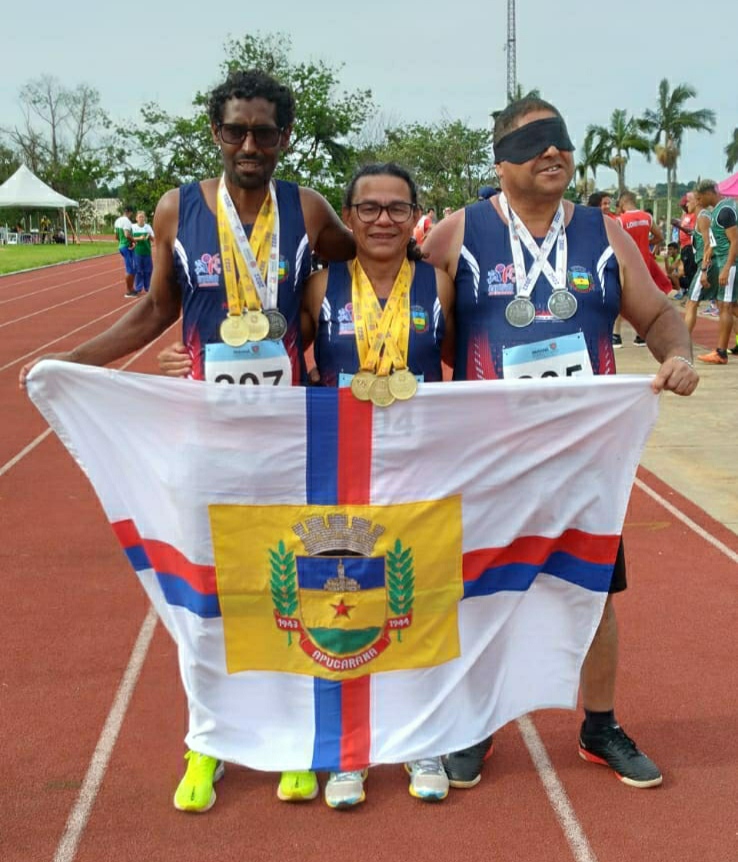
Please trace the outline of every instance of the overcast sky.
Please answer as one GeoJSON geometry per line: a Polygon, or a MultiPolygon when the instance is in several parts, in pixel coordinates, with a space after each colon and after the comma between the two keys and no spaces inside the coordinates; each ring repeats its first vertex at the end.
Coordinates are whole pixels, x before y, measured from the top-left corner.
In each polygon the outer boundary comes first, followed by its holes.
{"type": "MultiPolygon", "coordinates": [[[[366,3],[290,0],[263,3],[228,0],[155,0],[151,3],[106,3],[78,0],[73,5],[37,0],[27,6],[13,2],[3,14],[4,33],[0,82],[0,127],[19,123],[18,91],[25,82],[44,73],[54,75],[69,87],[85,82],[100,90],[103,105],[116,122],[136,121],[140,104],[153,99],[169,112],[188,113],[194,92],[217,84],[225,39],[251,32],[283,32],[292,39],[292,60],[323,59],[339,67],[345,89],[371,88],[379,113],[388,120],[434,122],[446,116],[477,126],[488,126],[489,112],[504,105],[506,84],[506,0],[425,0],[419,3],[385,0],[366,3]]],[[[606,3],[599,0],[517,0],[517,76],[524,89],[536,87],[565,114],[575,145],[580,146],[588,123],[608,125],[612,109],[622,108],[636,114],[656,105],[659,81],[691,84],[698,91],[689,108],[712,108],[718,117],[714,134],[687,132],[678,171],[681,180],[726,177],[724,149],[738,123],[738,0],[671,0],[663,5],[634,0],[606,3]]],[[[635,154],[625,176],[631,185],[664,181],[665,170],[635,154]]],[[[614,171],[598,170],[598,186],[614,184],[614,171]]]]}

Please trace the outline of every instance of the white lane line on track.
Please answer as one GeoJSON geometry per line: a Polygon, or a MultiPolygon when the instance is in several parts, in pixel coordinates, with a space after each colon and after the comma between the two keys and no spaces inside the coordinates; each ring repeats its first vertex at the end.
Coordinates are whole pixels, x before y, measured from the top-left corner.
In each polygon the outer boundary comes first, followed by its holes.
{"type": "Polygon", "coordinates": [[[11,361],[0,367],[1,372],[44,350],[54,344],[94,324],[99,322],[112,315],[125,309],[131,308],[129,302],[101,316],[89,321],[81,326],[76,328],[53,340],[11,361]]]}
{"type": "Polygon", "coordinates": [[[52,428],[47,428],[46,430],[25,447],[15,456],[0,468],[0,478],[41,443],[51,432],[52,428]]]}
{"type": "Polygon", "coordinates": [[[78,797],[70,813],[54,856],[54,862],[72,862],[76,855],[80,841],[85,830],[108,766],[115,745],[147,654],[156,626],[157,616],[154,608],[150,607],[141,627],[127,666],[94,751],[78,797]]]}
{"type": "MultiPolygon", "coordinates": [[[[30,443],[14,457],[0,468],[0,478],[6,473],[26,455],[34,449],[50,434],[52,429],[49,428],[41,434],[30,443]]],[[[125,363],[121,365],[119,370],[124,370],[147,351],[156,340],[140,350],[128,359],[125,363]]],[[[173,326],[177,325],[177,321],[161,334],[163,335],[170,330],[173,326]]]]}
{"type": "Polygon", "coordinates": [[[662,506],[671,514],[695,532],[702,538],[725,555],[734,562],[738,564],[738,554],[714,536],[712,535],[663,497],[637,477],[634,484],[662,506]]]}
{"type": "Polygon", "coordinates": [[[17,270],[12,272],[0,274],[0,291],[7,288],[14,286],[13,281],[21,276],[28,276],[23,282],[27,284],[46,278],[48,274],[46,271],[55,267],[76,266],[82,266],[87,263],[100,263],[113,255],[115,253],[106,253],[106,254],[75,260],[69,260],[23,270],[17,270]],[[34,277],[36,273],[39,273],[38,278],[34,277]]]}
{"type": "Polygon", "coordinates": [[[573,858],[578,862],[597,862],[597,858],[589,843],[582,827],[577,818],[572,805],[549,757],[546,749],[530,717],[524,715],[516,722],[534,765],[538,773],[549,801],[571,850],[573,858]]]}
{"type": "MultiPolygon", "coordinates": [[[[114,273],[104,270],[102,271],[82,276],[66,282],[61,282],[33,291],[29,291],[21,293],[16,296],[0,300],[0,306],[10,303],[23,300],[34,297],[49,291],[65,288],[71,285],[77,285],[82,281],[92,279],[97,279],[111,275],[114,273]]],[[[108,286],[112,287],[119,282],[111,282],[108,286]]]]}
{"type": "Polygon", "coordinates": [[[104,291],[110,290],[110,284],[103,287],[82,295],[71,298],[55,305],[49,306],[18,318],[0,324],[0,329],[10,325],[18,323],[33,317],[61,307],[104,291]]]}

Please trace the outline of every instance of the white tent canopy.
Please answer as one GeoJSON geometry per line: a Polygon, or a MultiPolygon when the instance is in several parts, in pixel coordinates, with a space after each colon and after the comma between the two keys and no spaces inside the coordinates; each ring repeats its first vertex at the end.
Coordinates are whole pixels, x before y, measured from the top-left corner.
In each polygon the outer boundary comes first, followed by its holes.
{"type": "Polygon", "coordinates": [[[74,207],[78,205],[77,201],[68,198],[55,191],[35,176],[25,165],[21,165],[15,173],[4,183],[0,187],[0,207],[13,207],[29,209],[59,208],[74,207]]]}
{"type": "Polygon", "coordinates": [[[12,207],[22,209],[61,209],[65,212],[62,217],[65,243],[67,242],[66,219],[66,207],[78,207],[78,202],[57,192],[34,175],[25,165],[21,165],[15,173],[4,183],[0,187],[0,207],[12,207]]]}

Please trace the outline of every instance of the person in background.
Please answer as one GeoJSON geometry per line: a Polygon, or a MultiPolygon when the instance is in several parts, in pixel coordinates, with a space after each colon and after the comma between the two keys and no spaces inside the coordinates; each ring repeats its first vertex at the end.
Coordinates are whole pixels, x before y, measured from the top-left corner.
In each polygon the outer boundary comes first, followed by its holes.
{"type": "Polygon", "coordinates": [[[134,287],[136,294],[148,293],[153,269],[152,242],[155,238],[153,230],[146,221],[146,214],[140,210],[136,215],[136,223],[132,225],[131,234],[134,245],[135,278],[134,287]]]}
{"type": "Polygon", "coordinates": [[[126,290],[124,298],[134,298],[138,296],[134,288],[135,272],[135,266],[134,245],[132,239],[132,225],[131,218],[134,212],[132,206],[125,206],[122,215],[116,219],[113,226],[118,243],[118,249],[124,263],[126,290]]]}
{"type": "Polygon", "coordinates": [[[417,245],[421,246],[436,222],[436,213],[433,206],[427,208],[426,212],[420,216],[413,231],[413,236],[417,245]]]}

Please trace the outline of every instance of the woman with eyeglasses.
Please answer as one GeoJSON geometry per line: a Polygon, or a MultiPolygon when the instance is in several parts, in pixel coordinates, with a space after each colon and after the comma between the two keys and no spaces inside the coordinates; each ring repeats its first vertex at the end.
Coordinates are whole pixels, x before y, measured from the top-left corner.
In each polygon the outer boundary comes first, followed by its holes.
{"type": "Polygon", "coordinates": [[[393,163],[364,165],[353,177],[345,193],[342,215],[356,242],[357,257],[344,263],[334,263],[312,275],[306,282],[302,326],[304,343],[313,343],[317,370],[322,386],[351,386],[356,396],[384,406],[415,391],[413,381],[435,382],[442,380],[441,347],[450,356],[450,329],[454,287],[450,277],[421,260],[420,252],[411,240],[420,211],[415,184],[406,170],[393,163]],[[384,310],[393,306],[403,310],[402,320],[388,321],[384,310]],[[379,354],[367,331],[378,331],[385,349],[379,354]],[[364,393],[355,375],[368,382],[364,393]],[[387,335],[400,343],[387,345],[387,335]],[[403,386],[392,385],[402,377],[403,386]]]}
{"type": "MultiPolygon", "coordinates": [[[[383,407],[413,395],[419,381],[436,382],[442,379],[442,355],[453,355],[450,335],[454,285],[447,274],[422,261],[411,236],[420,211],[415,184],[406,170],[393,163],[366,165],[355,174],[346,191],[342,215],[356,242],[356,258],[312,273],[304,288],[301,325],[303,341],[308,347],[312,342],[321,386],[350,386],[357,397],[383,407]]],[[[448,792],[448,780],[440,758],[425,758],[405,764],[410,777],[409,793],[429,802],[444,799],[448,792]]],[[[331,773],[324,790],[325,802],[332,808],[349,808],[364,802],[366,770],[331,773]]],[[[189,373],[189,360],[182,356],[181,345],[174,345],[158,355],[161,370],[172,377],[189,373]]]]}

